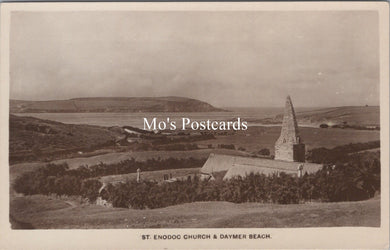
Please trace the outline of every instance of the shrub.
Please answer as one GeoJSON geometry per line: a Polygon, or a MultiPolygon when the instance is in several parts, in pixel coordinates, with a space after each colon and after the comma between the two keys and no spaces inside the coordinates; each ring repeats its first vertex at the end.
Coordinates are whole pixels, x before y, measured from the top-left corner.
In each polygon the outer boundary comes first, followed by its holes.
{"type": "Polygon", "coordinates": [[[235,148],[234,144],[219,144],[218,147],[220,148],[231,149],[235,150],[235,148]]]}
{"type": "Polygon", "coordinates": [[[269,156],[270,154],[270,150],[268,148],[265,148],[261,149],[258,153],[261,155],[269,156]]]}
{"type": "Polygon", "coordinates": [[[380,147],[380,141],[370,141],[372,142],[360,143],[356,143],[352,144],[352,143],[346,145],[338,146],[334,148],[330,149],[324,148],[316,148],[309,151],[306,156],[307,161],[316,163],[333,164],[346,162],[351,159],[351,154],[361,151],[369,149],[378,148],[380,147]]]}
{"type": "Polygon", "coordinates": [[[97,201],[96,200],[99,194],[99,190],[102,186],[102,184],[99,180],[93,179],[87,179],[89,180],[84,180],[81,184],[81,186],[80,193],[82,197],[89,198],[87,199],[91,202],[97,201]]]}
{"type": "MultiPolygon", "coordinates": [[[[380,152],[365,152],[342,158],[345,162],[334,164],[326,164],[320,171],[310,174],[306,174],[301,178],[283,173],[269,175],[259,174],[250,174],[244,178],[240,176],[226,181],[219,180],[207,182],[194,178],[171,183],[165,182],[159,183],[152,181],[144,180],[140,182],[132,181],[115,185],[108,185],[101,194],[103,198],[112,203],[114,207],[119,207],[140,209],[164,207],[184,203],[198,201],[226,201],[238,203],[247,202],[254,202],[288,204],[304,202],[313,200],[330,202],[363,200],[373,197],[375,193],[380,192],[380,152]]],[[[178,159],[170,158],[165,160],[157,159],[151,159],[144,162],[137,162],[133,159],[114,164],[108,165],[101,163],[95,166],[69,170],[66,164],[55,165],[51,164],[37,170],[23,174],[15,180],[14,187],[16,191],[27,195],[36,194],[78,195],[88,198],[91,202],[97,199],[102,183],[94,178],[104,175],[135,172],[138,167],[148,171],[155,170],[196,166],[203,165],[204,160],[188,159],[178,159]]],[[[340,146],[342,152],[352,152],[368,146],[365,144],[340,146]]],[[[370,143],[371,147],[377,143],[370,143]]]]}

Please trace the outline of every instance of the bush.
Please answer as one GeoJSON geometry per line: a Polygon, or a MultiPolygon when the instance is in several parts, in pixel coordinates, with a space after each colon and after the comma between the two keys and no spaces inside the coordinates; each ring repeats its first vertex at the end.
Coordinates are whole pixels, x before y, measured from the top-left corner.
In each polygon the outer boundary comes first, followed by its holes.
{"type": "Polygon", "coordinates": [[[218,148],[222,148],[235,150],[235,148],[234,144],[218,144],[218,148]]]}
{"type": "MultiPolygon", "coordinates": [[[[283,173],[269,175],[259,174],[250,174],[244,178],[238,177],[225,181],[220,180],[207,182],[194,178],[171,183],[165,182],[158,183],[153,181],[145,180],[141,182],[131,181],[114,185],[109,184],[101,193],[101,197],[112,203],[114,207],[119,207],[140,209],[164,207],[184,203],[198,201],[225,201],[238,203],[247,202],[253,202],[287,204],[298,203],[314,200],[329,202],[364,200],[373,197],[375,193],[380,192],[380,152],[363,152],[342,159],[346,162],[326,165],[319,171],[311,174],[306,174],[301,178],[283,173]]],[[[185,167],[197,167],[203,164],[205,160],[168,158],[164,160],[154,159],[143,162],[137,162],[133,159],[114,164],[108,165],[101,163],[95,166],[69,170],[67,164],[50,164],[35,171],[25,173],[15,180],[14,187],[16,191],[28,195],[37,194],[79,195],[89,199],[92,203],[98,196],[102,183],[94,178],[105,175],[135,172],[138,167],[146,171],[185,167]]],[[[351,152],[377,144],[373,142],[368,144],[348,145],[338,147],[342,153],[351,152]]]]}
{"type": "Polygon", "coordinates": [[[15,192],[26,194],[24,195],[41,194],[78,195],[87,198],[91,201],[95,201],[97,197],[99,189],[103,184],[94,178],[109,175],[135,173],[139,167],[143,171],[152,171],[168,169],[191,168],[202,167],[206,160],[205,158],[197,159],[191,157],[184,159],[169,158],[167,159],[150,159],[146,161],[138,162],[134,160],[134,158],[117,163],[111,164],[107,164],[101,163],[90,167],[82,166],[76,169],[70,169],[66,163],[60,164],[49,164],[34,171],[24,173],[15,180],[14,185],[15,192]]]}
{"type": "Polygon", "coordinates": [[[380,147],[380,141],[370,141],[372,142],[360,143],[356,143],[352,144],[352,143],[346,145],[338,146],[334,148],[330,149],[324,148],[316,148],[308,151],[306,158],[307,161],[316,163],[331,164],[341,163],[349,161],[352,153],[355,153],[361,151],[380,147]]]}
{"type": "Polygon", "coordinates": [[[99,181],[95,179],[87,179],[89,180],[84,180],[81,184],[81,186],[80,193],[82,197],[89,198],[87,199],[91,202],[97,201],[96,200],[99,194],[99,190],[102,186],[102,183],[99,181]]]}
{"type": "Polygon", "coordinates": [[[208,182],[195,179],[170,183],[159,183],[146,181],[139,183],[133,181],[122,185],[114,186],[108,201],[127,200],[126,206],[137,208],[155,208],[197,201],[226,201],[238,203],[247,202],[253,202],[291,204],[314,200],[330,202],[363,200],[373,197],[380,189],[380,162],[378,153],[367,152],[359,155],[346,164],[334,166],[325,165],[323,169],[313,174],[306,174],[301,178],[283,173],[270,175],[258,174],[250,174],[244,178],[237,177],[227,181],[214,181],[208,182]],[[128,190],[125,195],[123,189],[128,190]]]}
{"type": "Polygon", "coordinates": [[[261,149],[258,153],[258,154],[268,156],[270,155],[270,150],[268,148],[265,148],[261,149]]]}

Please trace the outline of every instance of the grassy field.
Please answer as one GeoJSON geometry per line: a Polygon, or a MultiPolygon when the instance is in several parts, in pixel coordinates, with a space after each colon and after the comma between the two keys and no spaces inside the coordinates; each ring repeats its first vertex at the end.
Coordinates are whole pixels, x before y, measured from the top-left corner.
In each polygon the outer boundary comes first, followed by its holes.
{"type": "Polygon", "coordinates": [[[11,163],[24,162],[40,160],[51,160],[55,159],[68,158],[72,155],[78,155],[78,152],[90,152],[107,148],[113,146],[115,141],[119,134],[105,127],[94,126],[90,125],[78,125],[66,124],[58,122],[30,117],[22,117],[10,115],[9,159],[11,163]]]}
{"type": "MultiPolygon", "coordinates": [[[[350,143],[364,142],[378,140],[380,139],[380,132],[378,131],[343,129],[324,129],[305,127],[301,127],[300,130],[301,137],[306,145],[306,150],[321,147],[332,148],[336,146],[343,145],[350,143]]],[[[248,152],[257,152],[263,148],[268,148],[274,155],[274,145],[280,134],[281,127],[249,127],[248,131],[242,131],[230,136],[217,136],[217,138],[213,140],[202,141],[201,144],[211,144],[215,147],[219,144],[234,144],[236,148],[241,147],[245,148],[248,152]]]]}
{"type": "MultiPolygon", "coordinates": [[[[296,109],[296,116],[299,124],[314,125],[317,127],[323,123],[331,125],[337,124],[341,124],[346,123],[350,125],[369,126],[371,125],[378,126],[380,125],[380,106],[344,106],[342,107],[320,108],[301,110],[303,109],[296,109]]],[[[283,112],[271,118],[267,118],[258,120],[257,122],[276,123],[281,123],[283,118],[283,112]]]]}
{"type": "MultiPolygon", "coordinates": [[[[357,202],[329,203],[317,203],[294,205],[282,205],[253,203],[237,204],[225,202],[202,202],[186,204],[151,210],[141,210],[110,208],[84,203],[75,198],[60,198],[37,195],[24,197],[14,193],[11,187],[10,198],[10,219],[15,228],[151,228],[185,228],[196,227],[200,228],[217,227],[309,227],[344,226],[379,226],[380,220],[380,199],[357,202]]],[[[224,154],[247,155],[267,147],[274,155],[274,144],[280,133],[280,127],[249,127],[248,131],[242,131],[230,136],[219,136],[215,139],[199,142],[202,146],[213,145],[214,149],[203,149],[187,151],[154,151],[109,153],[87,157],[56,160],[52,163],[67,162],[70,168],[76,168],[82,165],[94,165],[102,162],[109,164],[132,158],[141,161],[153,158],[206,158],[211,152],[224,154]],[[234,144],[236,148],[243,147],[245,151],[217,149],[217,144],[234,144]]],[[[374,131],[343,129],[324,129],[301,127],[300,131],[307,150],[319,147],[331,148],[340,145],[351,143],[379,140],[380,132],[374,131]]],[[[55,137],[58,133],[67,137],[70,130],[66,127],[48,122],[47,127],[34,126],[22,127],[28,136],[28,129],[33,129],[37,135],[43,134],[55,137]]],[[[26,163],[14,164],[10,167],[10,180],[11,184],[18,175],[47,164],[47,162],[26,163]]],[[[199,169],[184,169],[150,172],[142,172],[143,178],[152,178],[162,179],[163,174],[170,173],[175,177],[182,175],[192,174],[199,169]]],[[[93,131],[90,138],[81,138],[82,145],[100,134],[100,127],[84,127],[89,131],[93,131]]],[[[122,180],[128,178],[134,178],[135,174],[103,177],[110,181],[122,180]]],[[[111,134],[107,132],[101,140],[110,138],[111,134]]]]}
{"type": "MultiPolygon", "coordinates": [[[[141,161],[153,158],[159,158],[163,159],[171,157],[178,158],[207,158],[211,152],[215,153],[245,156],[253,152],[257,152],[263,148],[268,148],[274,155],[274,144],[280,133],[280,127],[249,127],[248,131],[242,131],[230,136],[217,136],[216,139],[198,142],[203,146],[213,145],[214,149],[203,149],[187,151],[151,151],[129,152],[120,152],[98,155],[90,157],[74,158],[51,161],[57,163],[67,162],[70,168],[76,168],[82,165],[94,165],[103,162],[109,164],[132,158],[141,161]],[[234,144],[236,148],[243,147],[246,151],[236,151],[224,149],[217,149],[217,144],[234,144]]],[[[301,135],[306,145],[306,150],[319,147],[325,147],[329,148],[350,143],[363,142],[379,140],[380,135],[379,131],[356,130],[348,129],[320,129],[303,127],[301,130],[301,135]]],[[[14,164],[10,166],[11,181],[18,175],[26,171],[30,171],[47,164],[47,162],[37,162],[33,163],[26,163],[14,164]]]]}
{"type": "Polygon", "coordinates": [[[117,208],[106,208],[101,206],[81,203],[76,199],[59,199],[38,195],[23,197],[12,197],[11,202],[11,220],[14,224],[13,228],[27,227],[40,229],[69,228],[226,228],[242,227],[249,228],[270,228],[321,227],[361,226],[376,227],[380,226],[380,201],[379,197],[371,200],[356,202],[326,203],[318,203],[291,205],[282,205],[251,203],[237,204],[226,202],[202,202],[190,203],[152,210],[140,210],[117,208]]]}
{"type": "Polygon", "coordinates": [[[346,106],[344,107],[340,107],[319,109],[308,111],[301,112],[297,113],[297,117],[299,121],[303,124],[319,124],[324,123],[341,124],[344,122],[355,125],[379,125],[380,123],[379,106],[346,106]]]}
{"type": "Polygon", "coordinates": [[[10,115],[10,152],[13,153],[23,152],[27,150],[35,149],[43,152],[46,151],[50,151],[84,147],[90,147],[91,145],[102,144],[115,139],[114,133],[103,127],[88,125],[75,125],[65,124],[58,122],[30,117],[22,117],[10,115]]]}
{"type": "MultiPolygon", "coordinates": [[[[200,149],[202,150],[182,151],[151,151],[111,153],[99,155],[91,157],[75,158],[65,159],[52,161],[51,163],[59,164],[65,162],[66,162],[71,169],[76,168],[82,165],[87,165],[89,166],[98,164],[101,162],[108,164],[116,163],[124,160],[133,158],[138,161],[143,161],[154,158],[166,159],[171,157],[180,159],[192,157],[198,159],[203,158],[207,158],[211,152],[223,154],[238,155],[242,156],[249,155],[245,152],[223,149],[200,149]]],[[[14,164],[10,166],[10,179],[12,183],[15,178],[21,174],[28,171],[32,171],[40,167],[45,166],[49,162],[33,162],[31,163],[24,163],[14,164]]]]}

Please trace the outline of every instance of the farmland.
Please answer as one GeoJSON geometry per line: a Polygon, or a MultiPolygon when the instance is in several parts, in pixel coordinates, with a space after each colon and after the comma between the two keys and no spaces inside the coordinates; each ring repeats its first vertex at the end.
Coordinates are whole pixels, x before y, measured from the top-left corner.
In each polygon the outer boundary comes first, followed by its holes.
{"type": "MultiPolygon", "coordinates": [[[[337,146],[350,143],[364,142],[378,140],[380,136],[380,131],[355,130],[349,129],[322,129],[306,127],[301,127],[300,132],[307,150],[314,148],[321,147],[331,148],[337,146]]],[[[219,144],[234,144],[236,148],[243,147],[249,152],[256,152],[264,148],[270,149],[272,155],[274,152],[274,144],[280,134],[280,127],[249,127],[247,131],[240,131],[233,135],[229,136],[217,136],[215,140],[202,141],[201,144],[212,144],[216,146],[219,144]]]]}
{"type": "MultiPolygon", "coordinates": [[[[139,161],[154,158],[160,158],[162,159],[170,157],[179,158],[202,158],[207,157],[211,153],[232,154],[245,156],[253,152],[257,152],[264,148],[268,148],[274,154],[274,143],[278,137],[280,132],[280,127],[250,127],[246,134],[242,132],[229,136],[216,136],[216,139],[198,142],[199,145],[205,146],[209,144],[213,144],[213,149],[204,149],[185,151],[150,151],[128,152],[114,152],[97,155],[89,157],[79,157],[55,160],[51,162],[58,164],[63,162],[67,162],[70,168],[76,168],[82,165],[95,165],[101,162],[109,164],[132,158],[134,158],[139,161]],[[218,144],[234,144],[236,148],[241,147],[245,148],[245,151],[240,151],[216,148],[218,144]]],[[[379,131],[352,130],[342,129],[319,129],[302,127],[301,132],[302,136],[306,144],[307,149],[322,147],[330,148],[341,145],[351,143],[379,140],[379,131]]],[[[27,162],[10,165],[11,181],[17,175],[26,171],[32,170],[47,164],[47,162],[27,162]]]]}

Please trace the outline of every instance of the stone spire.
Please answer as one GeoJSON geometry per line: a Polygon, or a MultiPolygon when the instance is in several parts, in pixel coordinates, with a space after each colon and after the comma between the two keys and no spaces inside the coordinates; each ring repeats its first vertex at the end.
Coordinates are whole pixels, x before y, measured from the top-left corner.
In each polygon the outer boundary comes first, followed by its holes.
{"type": "Polygon", "coordinates": [[[295,143],[299,143],[299,132],[294,109],[290,96],[287,96],[286,103],[285,101],[285,106],[283,120],[281,133],[277,143],[284,143],[288,142],[295,143]]]}
{"type": "Polygon", "coordinates": [[[295,113],[292,102],[290,96],[287,96],[285,107],[283,120],[281,132],[279,139],[275,142],[275,159],[278,160],[291,161],[295,161],[304,162],[305,158],[305,146],[302,142],[299,132],[297,123],[295,113]]]}

